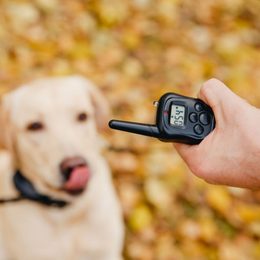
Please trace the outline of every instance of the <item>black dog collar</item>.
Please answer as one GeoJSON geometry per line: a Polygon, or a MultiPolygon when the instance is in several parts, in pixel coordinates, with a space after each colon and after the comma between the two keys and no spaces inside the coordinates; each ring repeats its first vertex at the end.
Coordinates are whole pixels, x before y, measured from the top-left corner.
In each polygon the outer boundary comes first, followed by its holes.
{"type": "Polygon", "coordinates": [[[37,191],[33,185],[26,177],[22,175],[20,171],[17,171],[14,176],[13,178],[14,184],[16,188],[19,192],[20,194],[21,195],[15,198],[5,199],[0,199],[0,204],[12,202],[16,202],[22,200],[30,200],[36,202],[37,202],[43,205],[55,207],[62,208],[68,205],[68,202],[61,200],[52,198],[46,195],[42,194],[37,191]]]}

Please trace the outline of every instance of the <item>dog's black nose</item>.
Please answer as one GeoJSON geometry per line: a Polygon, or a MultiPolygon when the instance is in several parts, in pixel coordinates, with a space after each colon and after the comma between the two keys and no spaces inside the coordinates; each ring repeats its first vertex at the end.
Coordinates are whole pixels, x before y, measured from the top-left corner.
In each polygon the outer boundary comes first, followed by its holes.
{"type": "Polygon", "coordinates": [[[87,162],[86,161],[83,157],[79,156],[77,156],[73,157],[65,158],[60,164],[60,170],[63,176],[65,181],[69,179],[72,171],[76,168],[78,167],[87,166],[87,162]]]}

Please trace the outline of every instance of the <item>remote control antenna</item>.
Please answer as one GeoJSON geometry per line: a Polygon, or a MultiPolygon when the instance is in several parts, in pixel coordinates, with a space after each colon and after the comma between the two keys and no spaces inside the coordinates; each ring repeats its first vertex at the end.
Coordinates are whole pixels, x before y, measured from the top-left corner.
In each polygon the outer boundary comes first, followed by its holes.
{"type": "Polygon", "coordinates": [[[109,126],[110,128],[119,130],[133,133],[141,135],[153,137],[158,138],[160,137],[159,129],[154,125],[145,124],[130,122],[124,121],[112,120],[109,122],[109,126]]]}

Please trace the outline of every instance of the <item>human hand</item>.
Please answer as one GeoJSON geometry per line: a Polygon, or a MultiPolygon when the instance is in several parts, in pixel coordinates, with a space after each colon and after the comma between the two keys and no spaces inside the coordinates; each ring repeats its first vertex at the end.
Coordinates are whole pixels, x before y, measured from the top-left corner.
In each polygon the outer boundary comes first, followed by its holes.
{"type": "Polygon", "coordinates": [[[260,188],[260,110],[252,106],[243,99],[235,94],[220,81],[216,79],[212,79],[204,83],[199,94],[199,98],[209,105],[213,110],[216,120],[216,128],[198,145],[173,144],[190,169],[195,175],[203,179],[209,183],[218,184],[255,189],[260,188]]]}

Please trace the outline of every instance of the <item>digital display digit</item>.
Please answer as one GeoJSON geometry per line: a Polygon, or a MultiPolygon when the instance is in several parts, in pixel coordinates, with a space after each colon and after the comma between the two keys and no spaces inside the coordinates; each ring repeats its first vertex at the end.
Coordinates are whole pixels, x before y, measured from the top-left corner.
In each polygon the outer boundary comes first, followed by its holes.
{"type": "Polygon", "coordinates": [[[171,109],[170,122],[171,125],[180,127],[184,126],[185,118],[185,108],[184,106],[176,105],[172,105],[171,109]]]}

